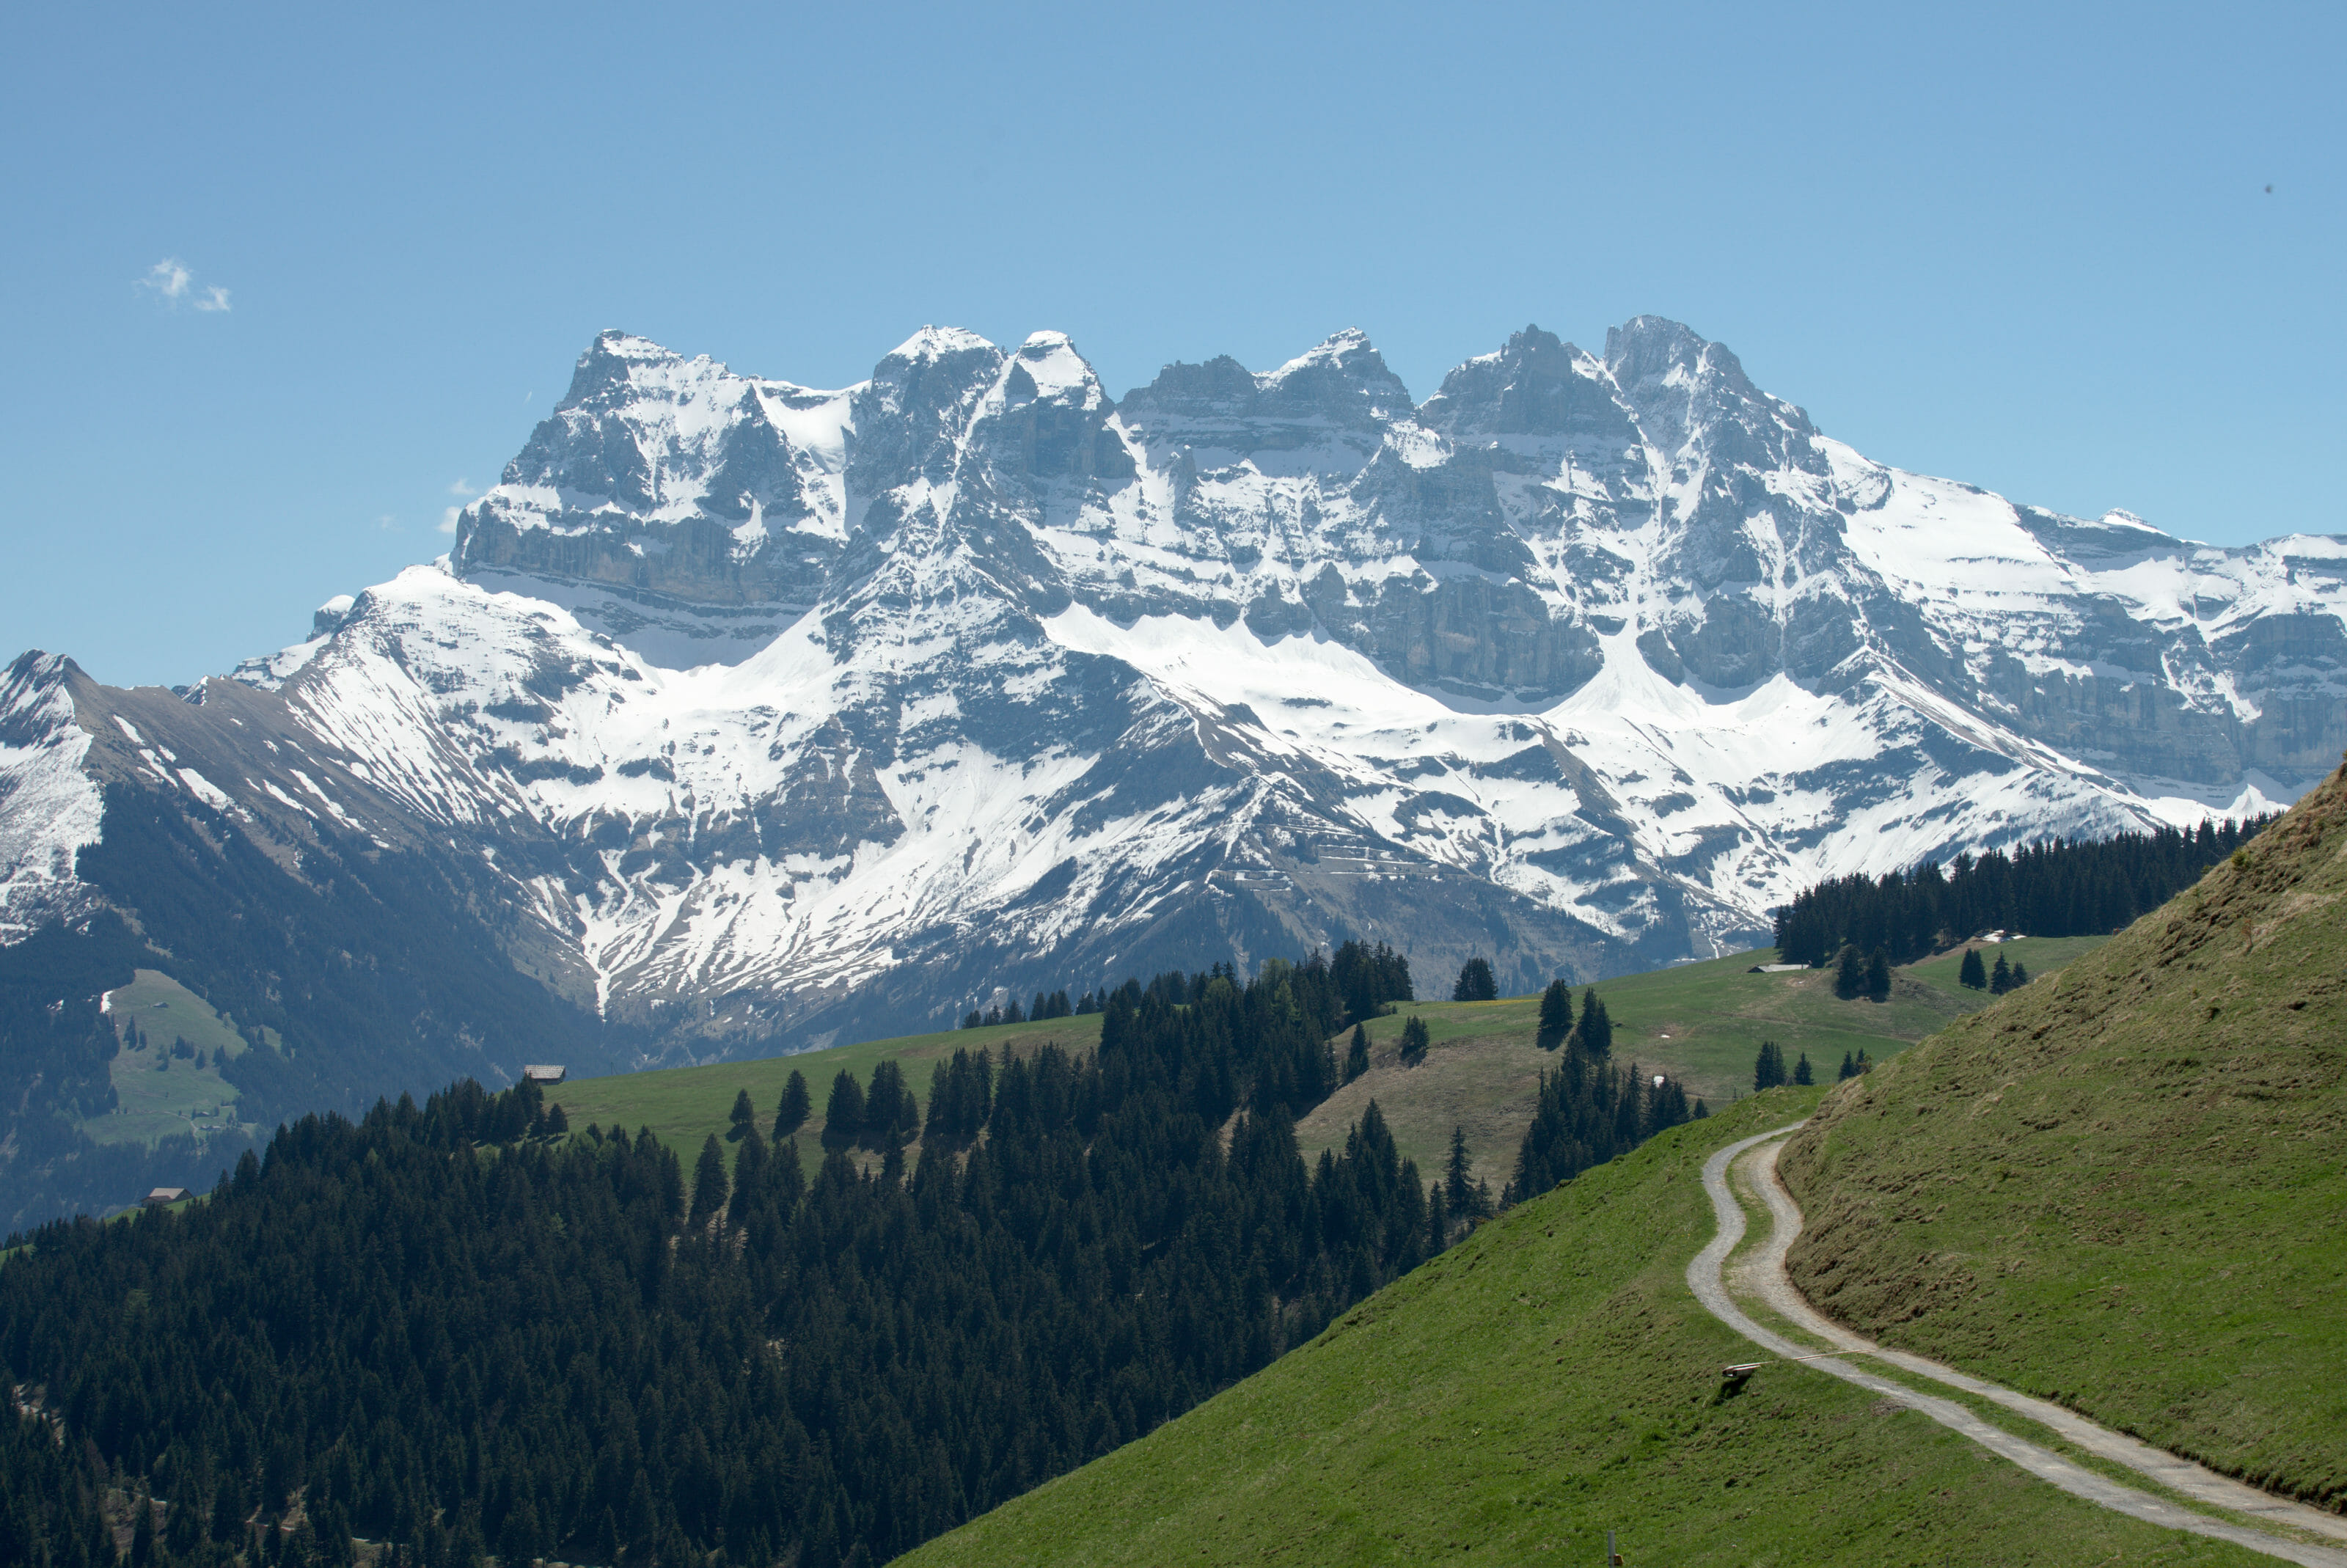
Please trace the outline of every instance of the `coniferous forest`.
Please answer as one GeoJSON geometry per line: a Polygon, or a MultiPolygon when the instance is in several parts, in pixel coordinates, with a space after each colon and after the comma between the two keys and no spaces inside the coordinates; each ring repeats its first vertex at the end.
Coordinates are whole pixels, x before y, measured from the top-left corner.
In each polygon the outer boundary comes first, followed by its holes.
{"type": "MultiPolygon", "coordinates": [[[[359,1536],[417,1568],[552,1558],[591,1563],[875,1563],[1151,1429],[1319,1332],[1337,1313],[1453,1240],[1460,1214],[1401,1156],[1373,1102],[1338,1149],[1305,1162],[1293,1122],[1339,1083],[1334,1038],[1354,1019],[1330,966],[1272,962],[1250,983],[1221,970],[1107,991],[1098,1051],[1079,1057],[1052,1047],[999,1063],[979,1050],[942,1062],[917,1147],[897,1113],[861,1140],[882,1153],[871,1165],[834,1146],[813,1178],[737,1104],[732,1173],[712,1141],[693,1173],[648,1132],[563,1128],[532,1085],[493,1095],[467,1081],[427,1101],[302,1119],[184,1211],[45,1225],[0,1273],[0,1356],[42,1415],[26,1420],[0,1474],[0,1541],[12,1563],[111,1565],[116,1557],[92,1501],[108,1484],[147,1500],[133,1566],[349,1564],[359,1536]]],[[[1528,1196],[1686,1112],[1573,1046],[1542,1091],[1542,1138],[1510,1190],[1528,1196]]],[[[1346,976],[1374,1011],[1395,987],[1346,976]]]]}
{"type": "Polygon", "coordinates": [[[1821,966],[1850,947],[1862,955],[1881,948],[1891,965],[1907,963],[1985,930],[2005,929],[2043,938],[2113,933],[2170,898],[2274,820],[2261,815],[2242,820],[2204,821],[2197,830],[2161,828],[2148,834],[2127,833],[2101,841],[2046,840],[2006,853],[1958,854],[1945,873],[1931,861],[1911,873],[1832,879],[1809,887],[1775,912],[1775,942],[1783,962],[1821,966]]]}

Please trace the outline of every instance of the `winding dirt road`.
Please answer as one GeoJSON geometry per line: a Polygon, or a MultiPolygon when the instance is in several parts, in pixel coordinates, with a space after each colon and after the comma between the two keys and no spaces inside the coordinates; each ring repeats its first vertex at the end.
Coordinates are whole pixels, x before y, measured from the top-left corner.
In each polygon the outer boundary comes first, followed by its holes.
{"type": "MultiPolygon", "coordinates": [[[[2042,1425],[2090,1453],[2126,1466],[2196,1501],[2347,1542],[2347,1520],[2277,1498],[2090,1421],[2073,1411],[2003,1388],[1922,1358],[1881,1348],[1816,1312],[1786,1276],[1783,1261],[1803,1225],[1800,1212],[1777,1176],[1777,1156],[1798,1123],[1740,1141],[1714,1153],[1701,1173],[1717,1221],[1716,1235],[1687,1266],[1688,1285],[1706,1310],[1763,1349],[1783,1358],[1816,1356],[1816,1347],[1795,1343],[1758,1323],[1737,1303],[1721,1266],[1741,1243],[1747,1228],[1744,1212],[1729,1187],[1729,1171],[1739,1158],[1758,1148],[1749,1171],[1773,1217],[1770,1237],[1732,1271],[1734,1286],[1834,1350],[1901,1369],[1993,1402],[2042,1425]]],[[[2145,1522],[2219,1539],[2308,1568],[2347,1568],[2347,1549],[2304,1542],[2232,1521],[2209,1517],[2079,1467],[2059,1454],[1986,1422],[1958,1403],[1922,1392],[1829,1354],[1799,1364],[1837,1377],[1927,1416],[2069,1493],[2145,1522]]]]}

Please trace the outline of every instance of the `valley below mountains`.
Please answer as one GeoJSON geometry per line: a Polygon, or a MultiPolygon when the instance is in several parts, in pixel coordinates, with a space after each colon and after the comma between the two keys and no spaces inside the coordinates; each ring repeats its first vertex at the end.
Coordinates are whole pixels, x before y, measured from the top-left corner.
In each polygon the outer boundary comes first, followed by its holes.
{"type": "Polygon", "coordinates": [[[1998,845],[2243,814],[2296,799],[2347,746],[2347,539],[2296,535],[2240,549],[2188,544],[2125,514],[2075,519],[1868,460],[1749,381],[1731,352],[1670,321],[1638,317],[1590,353],[1528,327],[1417,402],[1359,333],[1342,333],[1275,370],[1178,363],[1118,400],[1061,333],[1003,348],[962,331],[924,328],[855,386],[829,392],[751,376],[613,331],[590,343],[559,406],[459,522],[449,555],[319,609],[308,638],[183,691],[105,688],[59,653],[25,653],[0,683],[0,939],[86,940],[194,989],[264,1050],[236,1058],[260,1111],[343,1105],[464,1073],[507,1083],[530,1051],[589,1071],[749,1056],[942,1026],[993,997],[1382,939],[1437,977],[1483,953],[1511,994],[1765,944],[1768,910],[1808,883],[1998,845]]]}

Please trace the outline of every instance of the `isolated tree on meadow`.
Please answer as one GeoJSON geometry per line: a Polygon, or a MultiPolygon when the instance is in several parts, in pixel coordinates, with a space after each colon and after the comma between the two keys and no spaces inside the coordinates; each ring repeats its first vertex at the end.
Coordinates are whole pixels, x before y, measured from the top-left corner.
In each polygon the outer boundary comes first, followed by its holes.
{"type": "Polygon", "coordinates": [[[777,1110],[773,1127],[773,1135],[778,1141],[790,1137],[805,1124],[811,1112],[811,1095],[805,1078],[801,1071],[794,1069],[787,1079],[777,1110]]]}
{"type": "Polygon", "coordinates": [[[1414,1067],[1422,1061],[1430,1045],[1430,1031],[1422,1018],[1412,1014],[1406,1021],[1400,1036],[1399,1052],[1402,1064],[1407,1067],[1414,1067]]]}
{"type": "Polygon", "coordinates": [[[1844,944],[1836,960],[1835,995],[1841,999],[1855,999],[1863,990],[1865,983],[1865,962],[1854,945],[1844,944]]]}
{"type": "Polygon", "coordinates": [[[729,1131],[727,1136],[729,1141],[739,1142],[746,1132],[753,1129],[755,1119],[754,1107],[747,1089],[737,1091],[737,1096],[729,1114],[729,1131]]]}
{"type": "Polygon", "coordinates": [[[1977,948],[1967,948],[1960,966],[1959,981],[1962,986],[1975,989],[1985,989],[1989,981],[1977,948]]]}
{"type": "Polygon", "coordinates": [[[1366,1072],[1369,1066],[1369,1044],[1364,1025],[1357,1024],[1350,1039],[1343,1067],[1343,1081],[1348,1083],[1366,1072]]]}
{"type": "Polygon", "coordinates": [[[2005,957],[2001,951],[1997,956],[1990,979],[1989,989],[1993,995],[2002,996],[2011,989],[2013,985],[2012,971],[2005,957]]]}
{"type": "Polygon", "coordinates": [[[1785,1064],[1780,1048],[1773,1041],[1764,1040],[1757,1054],[1754,1079],[1755,1091],[1761,1091],[1782,1085],[1787,1081],[1785,1064]]]}
{"type": "Polygon", "coordinates": [[[1857,1075],[1859,1071],[1851,1053],[1846,1050],[1838,1075],[1838,1081],[1846,1081],[1857,1075]]]}
{"type": "Polygon", "coordinates": [[[1570,987],[1561,978],[1553,980],[1542,993],[1535,1043],[1542,1050],[1554,1050],[1562,1045],[1572,1030],[1574,1020],[1570,987]]]}
{"type": "Polygon", "coordinates": [[[1800,1056],[1793,1072],[1792,1081],[1795,1085],[1809,1086],[1813,1084],[1815,1081],[1812,1068],[1804,1051],[1800,1056]]]}
{"type": "Polygon", "coordinates": [[[2009,989],[2017,989],[2029,984],[2029,976],[2024,963],[2016,960],[2014,966],[2009,989]]]}
{"type": "Polygon", "coordinates": [[[1876,1003],[1887,1002],[1891,994],[1891,979],[1888,953],[1885,948],[1878,946],[1868,958],[1865,978],[1866,995],[1876,1003]]]}
{"type": "Polygon", "coordinates": [[[1498,994],[1495,978],[1489,961],[1480,956],[1473,956],[1463,965],[1454,986],[1452,1000],[1456,1002],[1472,1002],[1496,999],[1498,994]]]}

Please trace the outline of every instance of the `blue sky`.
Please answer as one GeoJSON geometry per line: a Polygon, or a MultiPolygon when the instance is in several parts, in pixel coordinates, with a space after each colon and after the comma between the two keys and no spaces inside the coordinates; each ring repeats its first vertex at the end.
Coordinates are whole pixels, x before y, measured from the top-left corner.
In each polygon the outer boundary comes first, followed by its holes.
{"type": "Polygon", "coordinates": [[[0,644],[65,651],[108,682],[184,682],[302,635],[312,605],[440,552],[443,512],[514,454],[597,329],[619,325],[751,372],[842,385],[925,321],[965,325],[1008,343],[1044,325],[1068,330],[1118,394],[1172,360],[1226,353],[1266,369],[1343,325],[1365,327],[1416,395],[1530,321],[1592,347],[1631,313],[1671,314],[1737,350],[1754,378],[1872,456],[2077,513],[2123,507],[2184,536],[2232,544],[2295,529],[2347,533],[2339,478],[2347,28],[2342,7],[1428,6],[617,7],[8,6],[0,20],[0,282],[11,362],[0,399],[0,644]]]}

